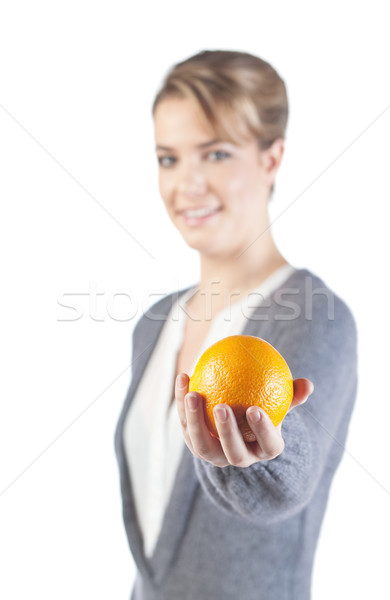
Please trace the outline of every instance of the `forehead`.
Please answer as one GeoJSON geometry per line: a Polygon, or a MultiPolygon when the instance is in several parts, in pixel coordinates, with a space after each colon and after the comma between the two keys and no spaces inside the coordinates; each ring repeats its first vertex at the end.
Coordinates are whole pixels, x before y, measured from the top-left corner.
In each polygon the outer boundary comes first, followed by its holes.
{"type": "Polygon", "coordinates": [[[166,98],[157,105],[154,115],[154,128],[156,145],[170,147],[174,147],[178,145],[198,145],[211,139],[216,137],[212,127],[207,125],[202,118],[199,111],[193,102],[186,98],[166,98]]]}

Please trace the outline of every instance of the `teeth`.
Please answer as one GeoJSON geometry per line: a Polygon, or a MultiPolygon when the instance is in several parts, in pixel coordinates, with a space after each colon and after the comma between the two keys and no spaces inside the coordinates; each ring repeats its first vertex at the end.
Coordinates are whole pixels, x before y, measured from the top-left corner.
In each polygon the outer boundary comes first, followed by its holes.
{"type": "Polygon", "coordinates": [[[217,211],[217,209],[209,208],[201,208],[199,209],[188,210],[184,211],[184,216],[191,218],[198,218],[202,217],[207,216],[217,211]]]}

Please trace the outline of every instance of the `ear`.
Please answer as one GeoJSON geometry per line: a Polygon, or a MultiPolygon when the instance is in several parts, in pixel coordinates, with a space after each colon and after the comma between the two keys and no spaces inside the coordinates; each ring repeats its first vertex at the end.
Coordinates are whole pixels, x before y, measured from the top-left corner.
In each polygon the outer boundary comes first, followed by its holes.
{"type": "Polygon", "coordinates": [[[265,150],[260,151],[259,162],[261,169],[261,177],[269,189],[271,195],[275,180],[281,162],[284,151],[284,139],[279,138],[274,141],[270,147],[265,150]]]}
{"type": "Polygon", "coordinates": [[[262,160],[263,166],[268,174],[275,177],[276,173],[280,166],[284,151],[284,139],[278,137],[269,148],[262,152],[262,160]]]}

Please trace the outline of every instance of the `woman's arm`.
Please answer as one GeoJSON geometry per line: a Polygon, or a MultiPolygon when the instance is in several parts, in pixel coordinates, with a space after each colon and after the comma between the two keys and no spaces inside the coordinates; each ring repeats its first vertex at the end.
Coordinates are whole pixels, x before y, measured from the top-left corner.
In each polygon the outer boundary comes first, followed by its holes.
{"type": "MultiPolygon", "coordinates": [[[[245,443],[238,427],[232,408],[228,405],[222,403],[214,408],[214,415],[220,439],[215,439],[209,432],[204,419],[204,398],[197,392],[188,393],[189,379],[188,374],[182,373],[176,378],[175,394],[176,402],[183,433],[188,447],[195,456],[207,461],[215,466],[222,467],[230,465],[241,467],[248,467],[257,462],[273,459],[283,451],[284,443],[281,433],[281,423],[277,428],[273,425],[266,412],[258,406],[253,406],[247,409],[246,416],[252,430],[256,437],[257,441],[253,443],[245,443]],[[221,418],[221,407],[224,414],[221,418]]],[[[308,379],[303,378],[294,380],[294,394],[288,413],[295,407],[304,403],[313,391],[313,385],[308,379]]]]}
{"type": "Polygon", "coordinates": [[[186,443],[194,455],[196,471],[203,489],[210,499],[222,509],[263,524],[286,518],[298,511],[309,502],[326,468],[334,465],[340,458],[356,393],[357,382],[356,363],[356,327],[350,311],[342,301],[338,300],[335,320],[331,321],[319,305],[313,307],[312,319],[294,324],[287,329],[288,339],[285,356],[293,374],[302,374],[314,383],[314,392],[306,403],[300,406],[298,397],[295,407],[287,415],[278,431],[264,414],[260,425],[251,426],[257,437],[257,442],[244,444],[231,411],[227,421],[218,428],[222,443],[211,437],[205,429],[202,406],[194,413],[179,398],[178,409],[186,443]],[[295,350],[288,350],[289,345],[295,340],[295,350]]]}

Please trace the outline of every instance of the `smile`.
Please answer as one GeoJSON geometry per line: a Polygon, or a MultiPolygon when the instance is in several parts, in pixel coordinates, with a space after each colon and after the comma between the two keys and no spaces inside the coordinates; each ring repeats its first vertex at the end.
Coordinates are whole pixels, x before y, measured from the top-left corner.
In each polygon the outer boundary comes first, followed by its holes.
{"type": "Polygon", "coordinates": [[[213,214],[219,210],[219,208],[199,208],[197,209],[190,209],[183,211],[182,212],[182,213],[185,217],[194,218],[204,217],[213,214]]]}
{"type": "Polygon", "coordinates": [[[201,207],[203,208],[191,209],[180,211],[180,213],[187,225],[194,226],[203,223],[211,218],[218,212],[221,210],[220,207],[215,208],[201,207]]]}

